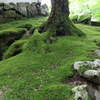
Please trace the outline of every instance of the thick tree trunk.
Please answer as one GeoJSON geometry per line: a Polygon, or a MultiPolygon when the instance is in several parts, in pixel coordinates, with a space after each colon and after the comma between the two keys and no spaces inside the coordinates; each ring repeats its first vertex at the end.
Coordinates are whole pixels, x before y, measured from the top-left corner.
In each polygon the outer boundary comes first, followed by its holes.
{"type": "Polygon", "coordinates": [[[67,35],[67,36],[76,35],[80,36],[84,35],[84,33],[75,27],[71,20],[69,18],[69,13],[68,0],[51,0],[52,8],[51,13],[47,21],[44,25],[44,27],[42,27],[42,32],[48,31],[52,33],[53,34],[60,36],[67,35]]]}

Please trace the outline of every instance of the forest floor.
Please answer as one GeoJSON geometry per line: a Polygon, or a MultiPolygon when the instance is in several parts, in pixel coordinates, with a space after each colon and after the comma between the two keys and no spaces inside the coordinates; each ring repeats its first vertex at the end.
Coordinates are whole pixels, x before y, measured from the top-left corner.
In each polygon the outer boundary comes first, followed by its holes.
{"type": "MultiPolygon", "coordinates": [[[[86,35],[85,37],[65,36],[57,37],[55,42],[51,43],[53,44],[48,44],[49,49],[48,52],[44,53],[39,53],[33,49],[30,50],[27,48],[21,53],[8,59],[0,61],[0,92],[1,90],[4,97],[3,100],[74,100],[73,98],[71,99],[71,96],[69,99],[71,89],[76,85],[67,85],[63,83],[68,82],[69,79],[74,76],[76,72],[73,68],[73,64],[77,61],[94,61],[94,59],[100,59],[100,57],[95,54],[94,52],[96,49],[100,49],[99,45],[100,43],[100,27],[98,26],[93,26],[82,24],[76,24],[76,27],[80,28],[86,35]]],[[[25,20],[17,21],[4,24],[0,24],[0,31],[11,28],[14,28],[24,24],[31,24],[34,26],[38,26],[48,19],[45,17],[42,18],[40,17],[36,18],[30,19],[25,20]]],[[[31,35],[30,38],[25,38],[27,42],[25,43],[28,43],[31,38],[31,35]]],[[[33,48],[35,47],[30,47],[33,48]]],[[[38,47],[37,50],[39,49],[38,47]]]]}

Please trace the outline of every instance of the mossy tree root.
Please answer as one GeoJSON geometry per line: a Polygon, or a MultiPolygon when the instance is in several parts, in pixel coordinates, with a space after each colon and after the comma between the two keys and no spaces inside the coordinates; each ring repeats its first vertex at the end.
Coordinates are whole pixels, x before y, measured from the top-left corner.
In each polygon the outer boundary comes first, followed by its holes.
{"type": "Polygon", "coordinates": [[[69,18],[69,13],[68,0],[52,0],[52,8],[51,13],[47,21],[47,22],[44,23],[43,26],[39,27],[42,29],[40,29],[41,31],[39,32],[44,32],[49,31],[50,33],[50,34],[58,36],[81,36],[85,35],[82,31],[75,27],[73,23],[69,18]]]}

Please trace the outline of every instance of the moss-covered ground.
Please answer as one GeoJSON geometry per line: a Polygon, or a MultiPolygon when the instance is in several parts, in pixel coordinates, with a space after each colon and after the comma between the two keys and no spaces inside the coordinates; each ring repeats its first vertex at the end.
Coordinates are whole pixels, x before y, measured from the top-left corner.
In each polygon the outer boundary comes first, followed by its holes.
{"type": "MultiPolygon", "coordinates": [[[[74,100],[73,96],[70,96],[70,91],[73,86],[69,86],[63,83],[66,81],[75,74],[73,67],[74,62],[84,60],[82,61],[93,60],[96,58],[100,58],[95,55],[93,51],[100,48],[95,44],[99,43],[100,35],[100,27],[91,26],[82,24],[77,24],[76,26],[82,30],[86,35],[85,37],[65,36],[57,37],[56,41],[50,44],[47,42],[47,48],[48,46],[47,52],[42,52],[40,53],[37,51],[43,47],[46,47],[44,44],[36,47],[34,50],[35,46],[30,43],[31,41],[32,43],[32,37],[28,38],[25,38],[17,42],[12,44],[5,53],[5,55],[11,53],[18,43],[22,45],[24,43],[21,53],[17,55],[4,60],[0,61],[0,88],[3,92],[5,95],[3,100],[74,100]],[[27,45],[28,42],[28,47],[27,45]]],[[[3,24],[0,25],[0,30],[6,30],[4,29],[14,28],[18,26],[20,26],[24,24],[32,24],[33,26],[37,26],[41,24],[48,18],[44,18],[37,17],[39,18],[30,19],[3,24]]],[[[39,35],[40,44],[41,43],[41,39],[39,35]]]]}

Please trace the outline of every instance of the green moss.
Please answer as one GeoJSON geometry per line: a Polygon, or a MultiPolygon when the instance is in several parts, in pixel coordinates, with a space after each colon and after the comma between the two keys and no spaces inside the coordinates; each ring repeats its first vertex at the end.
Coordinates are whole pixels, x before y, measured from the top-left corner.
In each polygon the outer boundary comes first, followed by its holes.
{"type": "Polygon", "coordinates": [[[89,15],[81,15],[78,20],[78,22],[85,23],[86,24],[90,24],[91,20],[91,16],[89,15]]]}
{"type": "Polygon", "coordinates": [[[98,37],[94,39],[94,41],[99,47],[100,45],[100,36],[98,36],[98,37]]]}
{"type": "Polygon", "coordinates": [[[30,34],[33,34],[36,28],[34,27],[32,27],[29,31],[30,34]]]}
{"type": "Polygon", "coordinates": [[[63,97],[63,100],[74,100],[74,98],[72,99],[68,98],[70,97],[70,92],[72,87],[67,85],[64,85],[60,83],[56,83],[58,84],[52,84],[48,86],[47,87],[42,89],[40,93],[39,92],[34,94],[35,98],[35,100],[40,100],[38,99],[42,100],[46,100],[44,99],[48,98],[48,100],[62,100],[63,97]],[[38,96],[42,95],[41,96],[41,97],[38,96]],[[45,92],[44,93],[44,91],[45,91],[45,92]]]}
{"type": "Polygon", "coordinates": [[[48,41],[49,41],[48,37],[48,33],[44,32],[46,33],[41,34],[37,31],[39,30],[35,30],[34,34],[32,35],[26,47],[27,48],[30,50],[32,50],[34,52],[35,51],[39,52],[44,53],[47,51],[48,51],[49,43],[48,41]],[[34,48],[31,48],[32,47],[34,48]],[[47,40],[47,39],[48,39],[48,40],[47,40]]]}
{"type": "MultiPolygon", "coordinates": [[[[2,61],[0,61],[0,88],[6,95],[4,96],[4,100],[55,100],[74,100],[74,96],[70,95],[70,91],[73,86],[69,86],[65,84],[69,79],[70,76],[71,78],[74,74],[73,70],[74,70],[72,65],[77,61],[88,61],[93,60],[98,58],[99,59],[100,57],[95,56],[93,51],[98,48],[94,42],[93,40],[97,38],[100,34],[100,32],[97,32],[97,30],[100,30],[100,27],[96,27],[87,25],[80,24],[76,24],[76,26],[82,30],[87,36],[87,37],[83,38],[85,37],[65,36],[61,36],[63,37],[58,36],[56,41],[51,44],[48,43],[48,42],[54,33],[52,33],[52,29],[48,34],[47,32],[39,34],[38,30],[34,32],[34,35],[32,32],[32,37],[23,44],[22,47],[23,52],[19,54],[16,56],[11,57],[2,61]],[[49,47],[50,50],[51,51],[43,54],[42,53],[38,53],[39,49],[41,49],[44,44],[49,47]],[[35,42],[32,41],[35,40],[35,42]]],[[[10,24],[4,24],[0,25],[2,27],[0,30],[4,30],[9,28],[10,27],[16,27],[20,25],[23,25],[23,23],[31,23],[34,27],[34,25],[38,26],[44,18],[38,19],[38,17],[35,21],[35,19],[29,19],[21,21],[9,23],[10,24]]],[[[42,51],[46,50],[44,46],[42,51]]]]}
{"type": "Polygon", "coordinates": [[[11,22],[15,20],[11,18],[0,18],[0,24],[5,23],[11,22]]]}
{"type": "Polygon", "coordinates": [[[32,26],[31,24],[26,24],[24,25],[16,27],[19,28],[27,28],[25,29],[29,30],[33,27],[32,26]]]}
{"type": "Polygon", "coordinates": [[[3,53],[3,57],[2,58],[3,60],[9,58],[18,54],[22,52],[22,48],[24,44],[26,41],[27,40],[19,40],[10,45],[8,49],[3,53]]]}
{"type": "Polygon", "coordinates": [[[4,36],[19,35],[20,36],[26,32],[26,29],[24,28],[9,28],[9,29],[1,31],[0,32],[0,38],[4,36]]]}
{"type": "Polygon", "coordinates": [[[77,23],[78,17],[78,15],[70,15],[69,18],[75,23],[77,23]]]}
{"type": "Polygon", "coordinates": [[[78,73],[82,76],[85,71],[90,70],[98,70],[95,68],[91,68],[90,66],[86,65],[81,65],[83,66],[79,66],[78,73]]]}

